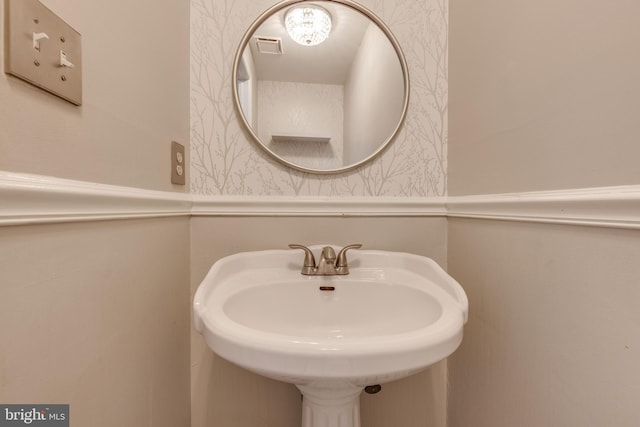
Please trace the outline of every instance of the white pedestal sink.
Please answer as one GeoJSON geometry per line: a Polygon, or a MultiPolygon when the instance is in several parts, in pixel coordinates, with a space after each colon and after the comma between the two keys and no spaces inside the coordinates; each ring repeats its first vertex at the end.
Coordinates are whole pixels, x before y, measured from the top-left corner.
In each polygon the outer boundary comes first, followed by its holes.
{"type": "MultiPolygon", "coordinates": [[[[194,298],[194,317],[196,330],[203,335],[210,348],[220,356],[237,365],[264,376],[296,385],[304,393],[302,427],[360,427],[359,396],[365,386],[387,382],[411,375],[449,356],[460,345],[468,311],[468,300],[461,286],[429,258],[405,253],[368,250],[349,251],[349,276],[304,276],[300,274],[303,255],[297,250],[269,250],[242,253],[223,258],[215,263],[199,287],[194,298]]],[[[309,248],[318,252],[321,246],[309,248]]]]}

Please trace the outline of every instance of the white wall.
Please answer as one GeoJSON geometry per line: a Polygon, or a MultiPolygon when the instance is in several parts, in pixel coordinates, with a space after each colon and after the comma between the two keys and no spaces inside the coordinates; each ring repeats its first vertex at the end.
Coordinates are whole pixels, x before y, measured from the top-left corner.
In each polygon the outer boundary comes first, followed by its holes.
{"type": "MultiPolygon", "coordinates": [[[[78,217],[100,215],[101,204],[65,218],[65,224],[47,224],[35,214],[30,225],[6,225],[5,218],[20,218],[21,209],[33,207],[30,185],[41,186],[30,178],[13,187],[0,173],[0,383],[1,403],[70,403],[71,426],[189,426],[189,218],[120,220],[79,223],[78,217]],[[24,195],[23,207],[15,200],[24,195]]],[[[0,170],[140,188],[184,192],[185,188],[170,184],[170,144],[173,139],[189,145],[189,1],[112,1],[42,0],[82,34],[84,98],[79,108],[6,74],[0,74],[0,170]]],[[[49,219],[63,216],[68,207],[54,190],[43,200],[49,219]]],[[[0,62],[4,62],[4,51],[0,48],[0,62]]]]}
{"type": "Polygon", "coordinates": [[[640,156],[640,146],[637,142],[640,128],[636,113],[640,108],[640,85],[636,82],[640,71],[640,52],[637,48],[640,31],[635,19],[640,13],[640,2],[621,0],[607,3],[573,0],[512,1],[493,0],[486,2],[461,1],[452,2],[450,53],[450,92],[452,97],[450,138],[456,142],[450,148],[449,165],[450,179],[449,192],[453,195],[607,186],[639,183],[640,175],[637,160],[640,156]]]}
{"type": "Polygon", "coordinates": [[[346,165],[355,163],[368,157],[379,149],[381,144],[387,141],[395,129],[401,117],[404,98],[404,77],[393,46],[388,42],[387,37],[376,25],[370,23],[364,35],[363,40],[353,61],[345,87],[345,128],[345,137],[344,160],[346,165]]]}
{"type": "Polygon", "coordinates": [[[82,34],[83,66],[83,106],[77,107],[16,78],[0,74],[0,170],[18,171],[80,180],[171,191],[184,191],[185,187],[172,186],[168,178],[170,171],[170,145],[172,140],[177,140],[188,147],[189,127],[188,93],[189,1],[174,2],[145,0],[133,3],[123,0],[110,1],[44,0],[46,5],[82,34]]]}
{"type": "Polygon", "coordinates": [[[254,60],[250,50],[244,50],[239,66],[237,82],[238,96],[244,118],[250,125],[254,129],[258,129],[258,115],[257,111],[258,103],[258,83],[254,60]]]}
{"type": "Polygon", "coordinates": [[[342,85],[302,83],[296,82],[266,81],[262,80],[258,82],[258,136],[274,153],[299,166],[318,169],[335,169],[343,166],[344,89],[342,85]],[[329,142],[290,141],[272,141],[273,134],[280,135],[323,137],[330,138],[329,142]]]}
{"type": "MultiPolygon", "coordinates": [[[[455,218],[449,221],[448,271],[464,285],[470,299],[470,317],[462,347],[450,358],[449,425],[455,427],[636,426],[640,415],[637,403],[640,396],[638,313],[640,237],[637,229],[535,223],[540,219],[536,210],[525,209],[517,222],[500,221],[504,207],[498,206],[483,220],[455,218]]],[[[483,2],[463,1],[451,2],[449,192],[456,195],[514,192],[513,200],[527,191],[640,184],[639,147],[640,128],[635,115],[640,106],[640,58],[636,44],[640,31],[634,19],[640,14],[640,3],[629,1],[614,2],[494,0],[483,2]]],[[[599,210],[604,216],[614,206],[603,203],[599,210]]],[[[571,213],[559,204],[558,215],[571,213]]]]}

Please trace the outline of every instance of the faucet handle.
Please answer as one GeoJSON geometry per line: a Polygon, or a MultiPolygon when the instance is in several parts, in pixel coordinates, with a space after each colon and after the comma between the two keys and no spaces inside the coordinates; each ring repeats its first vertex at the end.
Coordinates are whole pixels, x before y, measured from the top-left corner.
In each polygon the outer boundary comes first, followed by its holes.
{"type": "Polygon", "coordinates": [[[309,275],[315,273],[316,265],[315,258],[311,250],[305,246],[298,244],[288,244],[289,248],[294,249],[302,249],[305,253],[301,274],[309,275]]]}
{"type": "Polygon", "coordinates": [[[349,274],[346,252],[351,249],[358,249],[362,247],[362,244],[352,244],[344,247],[340,250],[336,258],[336,269],[340,269],[341,274],[349,274]]]}

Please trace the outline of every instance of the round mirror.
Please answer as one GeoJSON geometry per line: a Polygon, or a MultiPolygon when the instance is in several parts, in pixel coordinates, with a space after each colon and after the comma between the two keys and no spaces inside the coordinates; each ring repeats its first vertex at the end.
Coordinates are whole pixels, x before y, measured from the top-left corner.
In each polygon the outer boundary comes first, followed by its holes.
{"type": "Polygon", "coordinates": [[[407,66],[398,42],[384,23],[366,8],[349,0],[286,0],[265,11],[248,29],[240,44],[235,58],[233,74],[236,80],[233,89],[235,104],[248,131],[261,147],[280,162],[301,171],[324,174],[342,172],[355,168],[378,155],[392,140],[401,127],[408,106],[409,84],[407,66]]]}

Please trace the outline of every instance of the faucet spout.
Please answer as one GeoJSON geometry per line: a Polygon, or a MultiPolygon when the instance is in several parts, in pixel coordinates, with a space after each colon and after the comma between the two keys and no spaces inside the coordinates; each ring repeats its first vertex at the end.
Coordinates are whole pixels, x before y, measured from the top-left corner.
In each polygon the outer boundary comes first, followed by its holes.
{"type": "Polygon", "coordinates": [[[336,264],[336,254],[333,248],[329,246],[325,246],[322,250],[320,258],[315,274],[320,275],[335,275],[336,273],[335,262],[336,264]]]}

